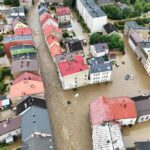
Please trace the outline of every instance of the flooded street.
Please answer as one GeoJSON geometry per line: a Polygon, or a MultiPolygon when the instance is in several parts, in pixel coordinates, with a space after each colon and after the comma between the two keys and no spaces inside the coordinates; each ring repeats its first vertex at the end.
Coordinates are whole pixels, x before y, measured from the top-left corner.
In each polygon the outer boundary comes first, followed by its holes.
{"type": "MultiPolygon", "coordinates": [[[[121,96],[135,96],[139,95],[139,90],[141,94],[150,92],[150,79],[147,75],[146,72],[140,63],[136,58],[136,56],[131,50],[128,46],[126,39],[125,38],[126,51],[126,55],[117,58],[118,68],[114,66],[113,77],[113,83],[105,84],[93,85],[79,88],[77,92],[71,90],[67,91],[63,91],[56,72],[56,67],[53,62],[47,47],[45,43],[43,35],[41,31],[37,9],[37,4],[30,13],[28,17],[28,25],[32,28],[33,32],[34,39],[35,45],[38,50],[38,56],[40,64],[41,72],[45,87],[46,91],[46,99],[52,125],[56,150],[91,150],[92,146],[91,131],[89,115],[89,103],[94,100],[99,96],[102,95],[110,97],[121,96]],[[130,80],[126,81],[124,78],[126,74],[134,74],[134,80],[130,80]],[[78,91],[79,95],[76,99],[75,95],[78,91]],[[70,105],[67,104],[67,101],[71,101],[70,105]],[[122,64],[121,61],[125,61],[125,64],[122,64]]],[[[124,131],[125,137],[125,142],[127,146],[131,145],[131,142],[136,140],[138,133],[135,136],[135,132],[141,131],[139,134],[143,134],[141,132],[143,132],[144,137],[147,129],[145,127],[148,125],[144,124],[139,127],[135,127],[134,132],[130,132],[131,128],[124,131]],[[130,133],[129,138],[126,134],[130,133]]]]}

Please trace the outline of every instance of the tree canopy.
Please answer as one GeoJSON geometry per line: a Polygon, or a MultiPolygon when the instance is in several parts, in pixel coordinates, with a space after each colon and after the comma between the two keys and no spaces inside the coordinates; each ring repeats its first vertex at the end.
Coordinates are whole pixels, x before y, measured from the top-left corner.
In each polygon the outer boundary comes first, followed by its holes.
{"type": "Polygon", "coordinates": [[[3,0],[4,5],[10,5],[15,6],[19,6],[19,0],[3,0]]]}

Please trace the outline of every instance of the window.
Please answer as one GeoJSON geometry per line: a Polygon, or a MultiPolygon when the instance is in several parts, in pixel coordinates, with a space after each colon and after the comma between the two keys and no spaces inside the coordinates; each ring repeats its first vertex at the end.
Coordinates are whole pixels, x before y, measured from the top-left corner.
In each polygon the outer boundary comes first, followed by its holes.
{"type": "Polygon", "coordinates": [[[146,119],[147,121],[149,118],[149,116],[147,116],[146,119]]]}

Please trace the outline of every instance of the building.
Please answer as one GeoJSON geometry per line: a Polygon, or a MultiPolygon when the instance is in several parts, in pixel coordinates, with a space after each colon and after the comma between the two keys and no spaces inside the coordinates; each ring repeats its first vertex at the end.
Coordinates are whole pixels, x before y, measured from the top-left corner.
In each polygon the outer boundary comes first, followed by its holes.
{"type": "Polygon", "coordinates": [[[88,78],[89,70],[88,66],[84,63],[84,60],[82,56],[77,55],[75,56],[74,56],[70,59],[67,60],[65,59],[58,63],[59,78],[62,84],[63,89],[66,90],[75,88],[87,85],[88,83],[88,78]]]}
{"type": "Polygon", "coordinates": [[[134,31],[134,32],[131,33],[129,37],[128,42],[130,46],[135,53],[137,45],[140,41],[141,42],[144,41],[143,37],[141,35],[134,31]]]}
{"type": "Polygon", "coordinates": [[[32,31],[31,28],[27,27],[23,27],[25,28],[20,28],[15,30],[14,33],[15,36],[22,35],[32,35],[32,31]]]}
{"type": "Polygon", "coordinates": [[[71,11],[69,7],[57,7],[56,9],[56,13],[58,20],[59,23],[63,23],[70,22],[72,18],[71,11]]]}
{"type": "Polygon", "coordinates": [[[118,33],[118,31],[116,27],[112,24],[110,23],[108,23],[104,25],[103,28],[103,34],[105,34],[110,35],[114,33],[118,33]]]}
{"type": "Polygon", "coordinates": [[[51,35],[49,36],[45,39],[47,45],[49,49],[55,44],[57,44],[59,46],[60,45],[58,40],[57,37],[51,35]]]}
{"type": "Polygon", "coordinates": [[[97,0],[97,2],[99,5],[103,5],[114,4],[115,2],[115,0],[97,0]]]}
{"type": "Polygon", "coordinates": [[[11,36],[5,37],[2,42],[4,46],[4,49],[8,57],[11,58],[10,49],[10,47],[18,45],[25,44],[34,45],[32,35],[19,35],[15,36],[17,35],[13,35],[11,36]]]}
{"type": "Polygon", "coordinates": [[[101,8],[97,6],[93,0],[77,0],[77,5],[76,3],[77,9],[82,17],[83,17],[84,21],[87,25],[87,26],[93,34],[94,31],[95,32],[101,32],[103,31],[103,27],[107,22],[107,17],[105,13],[100,9],[101,8]]]}
{"type": "Polygon", "coordinates": [[[38,5],[38,10],[39,16],[46,12],[50,12],[49,11],[47,7],[44,3],[40,3],[39,7],[38,5]]]}
{"type": "Polygon", "coordinates": [[[13,28],[12,25],[6,24],[8,25],[2,24],[4,25],[0,25],[0,34],[7,34],[11,32],[13,32],[13,28]]]}
{"type": "Polygon", "coordinates": [[[100,124],[92,126],[92,134],[93,146],[93,150],[126,150],[126,148],[125,148],[122,136],[121,129],[120,125],[114,122],[107,122],[109,123],[100,124]]]}
{"type": "Polygon", "coordinates": [[[19,0],[20,6],[23,6],[27,9],[31,9],[32,5],[32,0],[19,0]]]}
{"type": "Polygon", "coordinates": [[[89,74],[90,84],[100,83],[104,82],[108,82],[111,81],[112,75],[112,66],[111,62],[107,61],[106,63],[103,58],[99,57],[95,57],[97,58],[92,58],[88,59],[88,64],[90,69],[89,70],[89,74]]]}
{"type": "Polygon", "coordinates": [[[150,148],[150,141],[138,141],[134,143],[135,145],[135,146],[131,148],[127,148],[127,150],[149,150],[150,148]]]}
{"type": "Polygon", "coordinates": [[[150,119],[150,95],[148,96],[140,96],[131,98],[133,101],[134,99],[135,105],[136,103],[136,108],[138,116],[137,119],[137,123],[146,122],[144,121],[149,121],[150,119]]]}
{"type": "Polygon", "coordinates": [[[109,98],[101,96],[100,97],[95,100],[95,101],[90,104],[90,118],[92,125],[102,124],[109,121],[113,121],[117,122],[121,125],[134,125],[136,121],[137,117],[138,114],[137,114],[135,102],[129,98],[127,97],[123,97],[109,98]]]}
{"type": "Polygon", "coordinates": [[[97,43],[99,44],[90,45],[90,53],[91,53],[93,57],[99,57],[103,56],[108,55],[109,47],[108,49],[108,44],[106,43],[97,43]]]}
{"type": "Polygon", "coordinates": [[[135,52],[137,55],[142,64],[150,77],[150,42],[146,42],[142,41],[144,42],[139,42],[137,45],[135,52]]]}
{"type": "Polygon", "coordinates": [[[24,98],[18,105],[17,103],[16,110],[16,115],[21,115],[25,113],[29,109],[33,106],[42,107],[40,108],[45,108],[46,109],[47,108],[45,99],[39,98],[40,97],[27,96],[29,97],[24,97],[24,98]]]}
{"type": "Polygon", "coordinates": [[[15,79],[23,73],[26,72],[28,72],[39,75],[39,66],[36,58],[32,59],[27,59],[29,58],[25,59],[21,58],[19,59],[13,60],[11,67],[11,72],[14,78],[15,79]]]}
{"type": "Polygon", "coordinates": [[[45,3],[48,5],[57,5],[62,6],[63,4],[63,0],[45,0],[45,3]]]}
{"type": "Polygon", "coordinates": [[[10,101],[9,97],[8,99],[6,95],[2,95],[4,96],[0,96],[0,109],[2,109],[2,110],[7,108],[10,107],[10,103],[11,105],[10,101]]]}
{"type": "Polygon", "coordinates": [[[21,135],[21,118],[20,116],[16,116],[18,117],[11,118],[4,121],[0,123],[0,143],[5,142],[6,144],[13,143],[14,141],[14,137],[17,137],[21,135]]]}
{"type": "Polygon", "coordinates": [[[41,150],[46,150],[48,149],[53,150],[54,148],[53,142],[53,138],[51,129],[51,125],[50,123],[47,109],[35,106],[32,106],[31,108],[22,115],[22,120],[21,124],[22,132],[22,141],[26,146],[28,150],[34,150],[32,149],[41,150]]]}

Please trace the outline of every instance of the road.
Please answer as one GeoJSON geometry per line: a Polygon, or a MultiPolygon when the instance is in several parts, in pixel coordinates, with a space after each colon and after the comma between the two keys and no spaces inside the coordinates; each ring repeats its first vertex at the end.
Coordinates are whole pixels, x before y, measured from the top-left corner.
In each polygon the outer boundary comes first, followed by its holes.
{"type": "MultiPolygon", "coordinates": [[[[126,50],[126,55],[118,57],[117,60],[119,66],[117,69],[114,65],[113,78],[113,84],[104,84],[94,85],[83,87],[78,89],[79,97],[75,98],[74,96],[76,92],[72,90],[67,91],[63,91],[56,72],[56,67],[52,60],[47,47],[45,44],[44,38],[41,29],[39,21],[39,17],[37,11],[37,4],[29,14],[28,19],[28,25],[32,28],[35,45],[38,50],[38,56],[40,64],[41,72],[42,77],[46,91],[46,99],[53,131],[54,139],[56,150],[91,150],[92,148],[91,129],[90,125],[89,112],[89,106],[90,102],[97,98],[98,96],[102,95],[110,97],[121,96],[134,96],[139,95],[139,91],[142,93],[148,93],[150,88],[150,79],[147,75],[145,71],[139,61],[137,60],[135,55],[128,46],[126,38],[125,40],[126,50]],[[127,73],[134,75],[135,79],[127,81],[123,79],[127,73]],[[125,61],[125,66],[120,62],[123,60],[125,61]],[[67,104],[67,100],[71,102],[71,105],[67,104]]],[[[128,147],[128,138],[125,141],[128,147]]]]}

